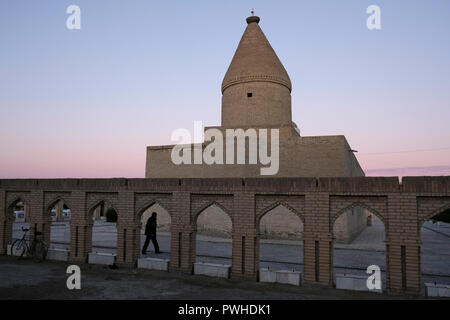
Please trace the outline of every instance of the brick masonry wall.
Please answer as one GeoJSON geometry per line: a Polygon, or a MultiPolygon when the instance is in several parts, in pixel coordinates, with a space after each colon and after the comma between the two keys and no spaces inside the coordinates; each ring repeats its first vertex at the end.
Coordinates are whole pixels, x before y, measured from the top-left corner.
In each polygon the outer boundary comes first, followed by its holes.
{"type": "MultiPolygon", "coordinates": [[[[277,174],[271,177],[330,177],[365,176],[361,169],[354,155],[348,150],[350,149],[345,137],[341,135],[335,136],[294,136],[287,138],[280,137],[279,154],[279,170],[277,174]]],[[[246,157],[246,164],[239,165],[233,164],[191,164],[175,165],[171,159],[172,146],[156,146],[147,148],[146,172],[146,178],[225,178],[248,177],[261,177],[260,167],[266,167],[259,164],[249,164],[248,153],[246,157]]],[[[223,161],[226,162],[226,147],[224,144],[223,161]]],[[[235,143],[235,157],[237,152],[237,143],[235,143]]],[[[201,148],[205,149],[206,143],[201,148]]],[[[192,162],[194,161],[192,150],[192,162]]]]}
{"type": "Polygon", "coordinates": [[[232,223],[232,265],[231,278],[257,280],[259,267],[259,223],[262,216],[272,208],[281,204],[298,216],[303,222],[304,266],[304,282],[332,286],[333,246],[333,224],[342,212],[356,206],[360,206],[379,217],[385,225],[386,234],[387,286],[390,293],[404,292],[419,293],[421,284],[420,275],[420,229],[423,223],[434,215],[450,207],[450,177],[405,177],[400,185],[398,178],[365,177],[343,178],[282,178],[162,179],[24,179],[0,180],[0,254],[4,254],[11,239],[14,206],[21,200],[30,206],[30,225],[43,232],[47,242],[50,238],[50,210],[56,201],[63,201],[71,208],[70,262],[85,263],[92,246],[92,214],[97,204],[104,203],[114,207],[118,213],[117,236],[117,262],[123,265],[134,266],[139,256],[140,240],[139,234],[141,214],[156,202],[167,210],[171,218],[171,254],[170,271],[192,273],[196,255],[196,245],[197,217],[210,206],[217,205],[230,216],[232,223]]]}

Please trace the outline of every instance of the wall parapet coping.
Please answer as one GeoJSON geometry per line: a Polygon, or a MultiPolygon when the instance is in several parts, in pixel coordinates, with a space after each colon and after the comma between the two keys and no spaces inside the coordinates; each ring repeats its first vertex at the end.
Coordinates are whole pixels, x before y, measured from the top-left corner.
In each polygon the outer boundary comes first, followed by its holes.
{"type": "Polygon", "coordinates": [[[450,176],[419,176],[415,177],[402,177],[402,192],[419,193],[441,193],[446,194],[450,193],[450,176]]]}
{"type": "Polygon", "coordinates": [[[140,192],[165,192],[170,193],[178,191],[220,193],[225,191],[229,193],[244,192],[282,194],[299,194],[319,192],[333,194],[371,194],[382,195],[396,193],[416,193],[446,196],[450,194],[450,176],[441,177],[404,177],[401,184],[398,177],[323,177],[273,178],[269,177],[259,178],[184,178],[180,179],[166,178],[141,178],[77,179],[0,179],[0,190],[15,191],[21,192],[34,190],[55,191],[60,191],[111,192],[129,191],[140,192]]]}

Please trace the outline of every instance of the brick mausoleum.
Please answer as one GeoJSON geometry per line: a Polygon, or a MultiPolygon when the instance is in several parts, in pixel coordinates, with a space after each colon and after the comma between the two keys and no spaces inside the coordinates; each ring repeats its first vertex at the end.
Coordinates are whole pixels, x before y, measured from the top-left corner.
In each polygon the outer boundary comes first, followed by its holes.
{"type": "MultiPolygon", "coordinates": [[[[225,132],[226,129],[279,129],[280,140],[279,151],[279,170],[275,177],[347,177],[364,176],[364,172],[359,164],[344,135],[328,136],[301,136],[297,125],[292,121],[291,102],[291,79],[259,26],[260,17],[252,16],[246,19],[248,24],[222,83],[222,125],[215,128],[225,132]]],[[[146,178],[209,178],[232,177],[261,177],[259,164],[248,164],[248,154],[244,165],[209,164],[174,165],[171,160],[173,145],[147,147],[146,178]]],[[[302,228],[301,223],[284,208],[276,208],[277,214],[267,218],[264,222],[264,229],[268,235],[275,235],[280,238],[287,238],[290,233],[300,235],[302,228]]],[[[363,230],[366,222],[366,215],[362,208],[355,208],[343,214],[338,223],[336,235],[341,242],[349,242],[363,230]]],[[[208,225],[209,232],[220,234],[230,226],[220,221],[220,214],[215,210],[208,210],[199,225],[208,225]]],[[[192,145],[192,149],[197,148],[205,149],[206,143],[200,145],[192,145]]]]}

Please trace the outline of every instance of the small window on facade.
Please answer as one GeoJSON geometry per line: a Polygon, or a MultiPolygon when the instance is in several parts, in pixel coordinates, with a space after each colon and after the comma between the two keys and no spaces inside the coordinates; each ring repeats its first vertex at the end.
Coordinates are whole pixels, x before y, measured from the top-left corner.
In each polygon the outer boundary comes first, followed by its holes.
{"type": "Polygon", "coordinates": [[[247,95],[249,98],[252,97],[252,93],[247,93],[247,95]]]}

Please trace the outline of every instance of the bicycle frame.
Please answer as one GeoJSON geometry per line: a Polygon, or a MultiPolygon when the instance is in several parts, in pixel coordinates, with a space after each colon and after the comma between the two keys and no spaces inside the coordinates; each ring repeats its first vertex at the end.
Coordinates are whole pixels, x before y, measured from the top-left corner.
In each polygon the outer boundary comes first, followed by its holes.
{"type": "Polygon", "coordinates": [[[44,247],[45,251],[47,251],[47,247],[46,243],[42,240],[37,238],[38,235],[42,233],[38,232],[36,228],[34,228],[24,229],[22,226],[22,230],[24,233],[18,244],[15,248],[11,248],[14,249],[19,249],[24,248],[21,255],[19,256],[21,257],[25,254],[30,256],[34,256],[35,252],[34,251],[35,245],[38,243],[42,243],[44,247]],[[34,229],[35,230],[34,234],[33,239],[26,239],[27,234],[30,229],[34,229]]]}

